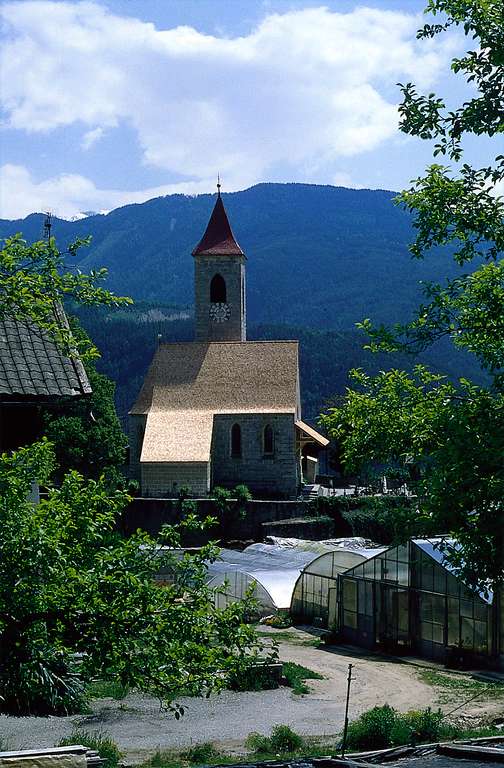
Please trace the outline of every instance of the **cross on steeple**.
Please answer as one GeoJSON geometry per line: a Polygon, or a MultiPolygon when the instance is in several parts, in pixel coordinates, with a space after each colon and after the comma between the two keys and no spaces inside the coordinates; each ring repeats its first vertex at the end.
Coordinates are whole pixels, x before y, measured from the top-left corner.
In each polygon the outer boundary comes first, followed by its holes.
{"type": "Polygon", "coordinates": [[[218,172],[217,185],[217,189],[219,198],[220,196],[220,192],[221,186],[220,179],[220,175],[218,172]]]}

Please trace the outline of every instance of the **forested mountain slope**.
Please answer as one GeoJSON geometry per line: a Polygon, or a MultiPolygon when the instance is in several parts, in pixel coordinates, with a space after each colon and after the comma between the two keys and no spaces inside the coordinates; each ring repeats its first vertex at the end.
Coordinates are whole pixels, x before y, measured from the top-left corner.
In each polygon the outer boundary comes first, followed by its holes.
{"type": "MultiPolygon", "coordinates": [[[[407,247],[413,235],[409,217],[392,203],[393,192],[348,189],[336,187],[298,184],[261,184],[244,191],[223,196],[236,237],[248,256],[247,271],[248,316],[251,323],[286,323],[308,327],[347,330],[364,317],[386,322],[405,320],[419,301],[419,280],[438,280],[457,271],[448,253],[430,255],[424,262],[411,260],[407,247]]],[[[197,197],[174,195],[116,209],[107,215],[96,215],[74,222],[54,219],[53,232],[61,249],[76,236],[92,235],[92,246],[79,252],[83,268],[106,266],[110,272],[109,287],[132,298],[182,305],[193,304],[193,268],[191,251],[203,233],[216,197],[205,194],[197,197]]],[[[44,215],[34,214],[21,221],[0,221],[0,238],[21,231],[27,240],[40,239],[44,215]]]]}

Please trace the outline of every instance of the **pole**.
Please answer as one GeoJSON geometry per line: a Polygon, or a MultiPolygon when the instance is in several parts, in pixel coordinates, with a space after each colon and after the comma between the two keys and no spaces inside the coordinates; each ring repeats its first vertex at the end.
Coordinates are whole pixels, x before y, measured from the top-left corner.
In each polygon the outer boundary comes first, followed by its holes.
{"type": "Polygon", "coordinates": [[[345,715],[344,728],[342,744],[341,753],[341,757],[345,756],[346,745],[348,725],[348,715],[350,694],[350,690],[352,675],[352,671],[353,665],[349,664],[348,668],[347,689],[345,715]]]}

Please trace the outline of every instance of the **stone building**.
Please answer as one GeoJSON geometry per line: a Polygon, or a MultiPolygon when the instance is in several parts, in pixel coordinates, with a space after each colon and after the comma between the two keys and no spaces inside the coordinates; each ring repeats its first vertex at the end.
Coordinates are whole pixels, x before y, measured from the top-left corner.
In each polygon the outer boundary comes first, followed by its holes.
{"type": "Polygon", "coordinates": [[[248,486],[255,496],[271,498],[294,498],[299,492],[302,481],[302,456],[313,474],[317,461],[306,453],[316,454],[328,441],[301,420],[298,355],[298,341],[246,341],[245,255],[234,237],[219,190],[215,206],[203,237],[193,252],[195,272],[195,342],[159,344],[139,395],[130,413],[130,455],[132,476],[138,479],[144,496],[167,497],[176,495],[181,487],[188,486],[193,495],[206,496],[213,486],[232,487],[242,483],[248,486]]]}

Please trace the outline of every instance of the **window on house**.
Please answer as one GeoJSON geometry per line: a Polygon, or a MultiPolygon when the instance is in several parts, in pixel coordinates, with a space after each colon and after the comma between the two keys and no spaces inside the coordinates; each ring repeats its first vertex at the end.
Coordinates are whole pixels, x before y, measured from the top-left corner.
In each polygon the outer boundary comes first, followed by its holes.
{"type": "Polygon", "coordinates": [[[226,303],[227,298],[226,284],[224,278],[219,274],[215,274],[211,281],[210,288],[210,303],[226,303]]]}
{"type": "Polygon", "coordinates": [[[235,458],[239,458],[242,454],[241,435],[241,429],[239,424],[234,424],[231,429],[231,456],[235,458]]]}
{"type": "Polygon", "coordinates": [[[270,425],[266,425],[263,431],[263,451],[264,455],[272,455],[274,452],[274,434],[273,429],[270,425]]]}

